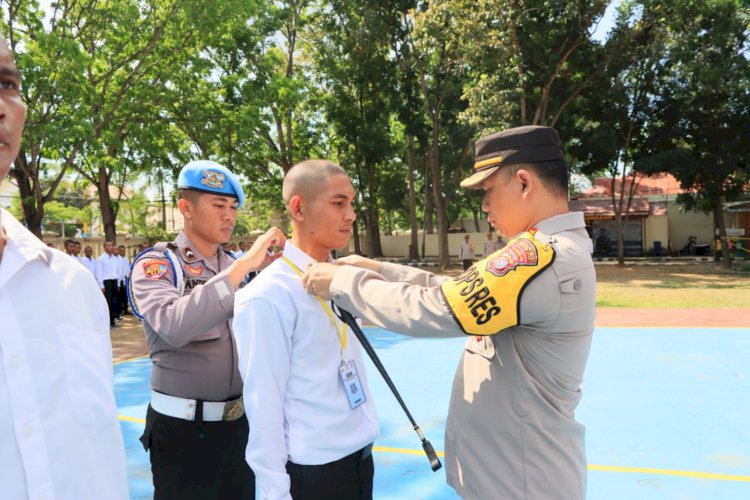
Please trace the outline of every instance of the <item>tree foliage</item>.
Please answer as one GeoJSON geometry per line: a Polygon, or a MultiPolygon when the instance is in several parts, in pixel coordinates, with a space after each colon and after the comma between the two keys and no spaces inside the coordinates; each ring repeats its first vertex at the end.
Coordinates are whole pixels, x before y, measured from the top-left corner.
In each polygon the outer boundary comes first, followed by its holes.
{"type": "MultiPolygon", "coordinates": [[[[442,265],[449,263],[447,228],[457,218],[482,218],[479,194],[459,189],[459,181],[472,171],[474,140],[483,134],[525,124],[549,124],[561,131],[572,168],[589,176],[608,174],[612,180],[664,171],[674,173],[688,193],[681,199],[688,207],[711,211],[721,232],[721,204],[740,195],[748,182],[749,103],[748,6],[741,0],[620,0],[616,21],[603,42],[592,35],[610,2],[603,0],[389,0],[385,1],[303,0],[59,0],[44,13],[36,0],[3,0],[0,26],[16,55],[24,79],[23,95],[28,107],[23,146],[11,175],[21,194],[20,210],[27,225],[40,236],[46,206],[63,199],[71,178],[95,189],[107,238],[116,239],[118,219],[145,233],[153,228],[140,219],[145,193],[128,194],[128,188],[145,181],[158,198],[169,198],[179,169],[192,158],[214,159],[242,175],[253,216],[243,218],[237,231],[250,232],[283,207],[279,195],[283,174],[304,157],[330,157],[350,172],[359,194],[358,215],[368,241],[362,252],[379,256],[381,230],[411,229],[411,257],[416,256],[418,231],[430,232],[435,217],[442,265]]],[[[636,183],[618,183],[632,190],[612,194],[619,225],[636,183]]]]}

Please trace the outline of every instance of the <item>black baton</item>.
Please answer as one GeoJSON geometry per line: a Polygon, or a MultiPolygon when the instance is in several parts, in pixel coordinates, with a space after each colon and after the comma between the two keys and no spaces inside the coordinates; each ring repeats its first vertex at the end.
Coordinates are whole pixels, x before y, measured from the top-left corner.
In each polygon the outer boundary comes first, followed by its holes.
{"type": "Polygon", "coordinates": [[[410,413],[382,363],[360,327],[351,313],[337,306],[335,308],[340,319],[350,326],[353,332],[391,390],[407,416],[417,434],[422,442],[422,446],[428,458],[433,471],[439,470],[442,466],[440,461],[431,443],[427,440],[410,413]]]}

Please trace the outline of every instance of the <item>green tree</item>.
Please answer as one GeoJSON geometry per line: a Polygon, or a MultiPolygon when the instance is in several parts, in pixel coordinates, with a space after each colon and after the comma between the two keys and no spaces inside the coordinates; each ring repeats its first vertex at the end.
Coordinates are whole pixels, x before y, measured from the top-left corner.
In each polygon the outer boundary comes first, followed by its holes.
{"type": "Polygon", "coordinates": [[[83,73],[83,60],[70,37],[71,31],[65,23],[58,22],[59,17],[67,15],[64,6],[56,7],[47,29],[43,24],[44,13],[35,0],[9,0],[3,8],[0,23],[0,30],[8,39],[23,77],[22,94],[27,107],[26,123],[21,150],[10,174],[18,187],[22,202],[22,218],[31,232],[41,238],[42,222],[45,216],[45,204],[53,200],[57,189],[72,165],[82,144],[69,132],[77,126],[70,98],[76,91],[79,79],[75,76],[83,73]]]}
{"type": "MultiPolygon", "coordinates": [[[[664,89],[657,100],[654,116],[660,125],[649,137],[644,147],[645,153],[641,161],[642,168],[671,172],[686,191],[678,200],[687,208],[713,214],[714,224],[724,248],[728,248],[726,238],[726,227],[723,215],[723,203],[737,199],[750,179],[750,74],[750,61],[747,56],[750,45],[750,6],[739,0],[716,0],[709,2],[690,0],[672,1],[672,14],[665,19],[671,34],[664,60],[665,70],[664,89]]],[[[724,251],[723,261],[726,266],[730,264],[728,252],[724,251]]]]}
{"type": "Polygon", "coordinates": [[[360,197],[359,210],[364,219],[367,238],[367,254],[371,257],[382,256],[379,232],[383,182],[386,166],[392,158],[391,131],[392,102],[395,98],[395,87],[392,76],[398,71],[392,54],[400,18],[400,2],[351,2],[344,0],[329,0],[326,10],[320,11],[317,20],[316,61],[323,85],[327,90],[324,101],[326,116],[337,138],[338,156],[344,165],[351,165],[354,181],[360,197]]]}
{"type": "Polygon", "coordinates": [[[660,91],[666,40],[670,37],[663,20],[669,15],[669,4],[658,0],[654,2],[623,2],[619,7],[616,23],[600,53],[598,70],[592,76],[591,91],[585,93],[572,113],[576,118],[574,137],[567,150],[582,173],[593,176],[603,172],[609,177],[611,203],[615,218],[615,232],[617,237],[618,263],[624,265],[624,230],[634,195],[642,178],[650,172],[637,168],[634,159],[644,139],[656,125],[652,115],[653,102],[660,91]]]}
{"type": "MultiPolygon", "coordinates": [[[[455,101],[460,95],[469,69],[461,47],[456,5],[450,1],[436,1],[427,4],[423,10],[415,11],[412,47],[414,66],[421,92],[424,110],[429,128],[427,153],[432,199],[437,216],[439,257],[442,269],[448,266],[450,257],[447,233],[449,221],[441,165],[441,142],[443,130],[447,123],[453,123],[453,114],[451,110],[455,109],[455,101]]],[[[430,216],[426,206],[425,218],[430,216]]]]}

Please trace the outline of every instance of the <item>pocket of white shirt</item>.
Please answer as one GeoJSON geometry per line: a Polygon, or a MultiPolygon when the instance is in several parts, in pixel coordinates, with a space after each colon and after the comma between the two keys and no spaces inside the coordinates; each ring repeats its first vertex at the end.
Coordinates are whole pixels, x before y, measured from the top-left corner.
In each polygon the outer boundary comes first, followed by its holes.
{"type": "Polygon", "coordinates": [[[88,426],[96,426],[111,425],[116,413],[111,374],[111,354],[108,355],[108,339],[98,332],[63,326],[56,329],[60,342],[65,369],[66,387],[73,411],[79,421],[88,426]]]}
{"type": "Polygon", "coordinates": [[[468,339],[464,346],[467,351],[481,356],[491,361],[495,354],[495,350],[494,343],[490,337],[482,336],[478,341],[476,336],[473,336],[468,339]]]}

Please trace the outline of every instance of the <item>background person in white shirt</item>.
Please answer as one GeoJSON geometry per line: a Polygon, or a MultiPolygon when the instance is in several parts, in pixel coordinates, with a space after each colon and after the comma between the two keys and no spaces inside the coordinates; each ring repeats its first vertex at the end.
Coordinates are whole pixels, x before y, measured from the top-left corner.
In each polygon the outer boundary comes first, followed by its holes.
{"type": "MultiPolygon", "coordinates": [[[[94,280],[86,270],[62,253],[49,248],[26,229],[9,213],[0,208],[0,353],[0,465],[0,496],[5,499],[128,499],[124,448],[114,400],[111,349],[107,324],[107,308],[94,280]],[[39,314],[40,303],[45,313],[39,314]]],[[[0,35],[0,181],[5,177],[18,153],[25,116],[25,108],[19,91],[21,79],[4,38],[0,35]]]]}
{"type": "Polygon", "coordinates": [[[487,239],[484,243],[484,258],[492,254],[498,249],[497,244],[493,238],[493,235],[490,231],[487,235],[487,239]]]}
{"type": "Polygon", "coordinates": [[[463,270],[467,270],[472,264],[475,256],[475,251],[473,243],[471,243],[469,234],[464,236],[464,244],[461,245],[459,253],[459,259],[462,260],[463,270]]]}
{"type": "Polygon", "coordinates": [[[120,263],[114,253],[114,244],[110,241],[104,241],[104,251],[97,260],[98,265],[103,286],[102,290],[106,298],[109,307],[110,321],[110,326],[115,326],[115,320],[119,318],[120,306],[119,308],[118,290],[120,275],[120,263]]]}
{"type": "Polygon", "coordinates": [[[355,192],[347,174],[341,167],[325,160],[307,160],[293,167],[284,178],[283,197],[292,221],[293,240],[286,241],[283,258],[276,261],[236,295],[233,331],[236,338],[246,411],[251,422],[246,457],[256,476],[256,484],[263,499],[371,499],[374,468],[370,447],[380,428],[377,414],[368,386],[359,342],[330,309],[330,304],[321,302],[304,289],[299,275],[315,261],[329,261],[331,250],[343,247],[351,236],[355,213],[352,207],[355,192]],[[342,363],[347,367],[350,361],[356,368],[360,385],[345,385],[340,374],[342,363]]]}
{"type": "Polygon", "coordinates": [[[128,310],[128,302],[126,286],[126,279],[130,273],[130,263],[126,253],[126,247],[120,244],[117,248],[117,256],[119,263],[119,274],[120,276],[118,284],[118,296],[120,312],[121,315],[126,315],[130,314],[128,310]]]}
{"type": "Polygon", "coordinates": [[[93,258],[93,248],[89,245],[84,246],[84,255],[81,259],[82,264],[84,265],[95,278],[101,290],[104,288],[100,275],[97,260],[93,258]]]}

